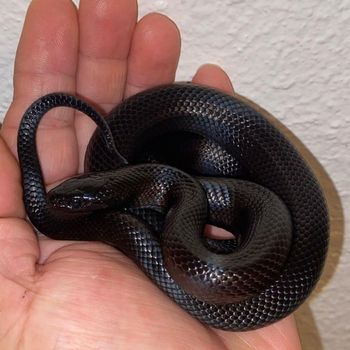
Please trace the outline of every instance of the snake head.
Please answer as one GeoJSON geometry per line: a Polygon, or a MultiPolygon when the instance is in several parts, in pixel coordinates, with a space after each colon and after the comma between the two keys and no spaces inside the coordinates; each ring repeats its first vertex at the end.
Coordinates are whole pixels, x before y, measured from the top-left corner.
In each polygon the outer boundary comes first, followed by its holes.
{"type": "Polygon", "coordinates": [[[103,196],[101,196],[100,185],[96,180],[92,181],[91,177],[84,175],[83,176],[72,178],[65,181],[53,189],[47,194],[49,202],[52,208],[52,209],[69,213],[84,213],[106,208],[107,204],[103,200],[103,196]]]}

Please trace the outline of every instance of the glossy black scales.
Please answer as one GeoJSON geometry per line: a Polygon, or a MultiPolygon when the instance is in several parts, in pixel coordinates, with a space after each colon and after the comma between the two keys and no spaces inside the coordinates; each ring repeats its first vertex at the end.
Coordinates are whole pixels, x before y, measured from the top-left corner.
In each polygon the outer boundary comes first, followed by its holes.
{"type": "Polygon", "coordinates": [[[24,198],[29,218],[39,231],[55,239],[99,240],[114,246],[133,259],[154,282],[183,308],[201,321],[213,327],[230,330],[246,330],[263,326],[288,315],[308,296],[318,280],[324,263],[328,239],[328,212],[319,184],[303,159],[289,142],[263,116],[237,98],[211,89],[188,84],[175,84],[155,88],[131,97],[115,108],[104,122],[88,105],[74,97],[62,94],[52,94],[37,101],[25,113],[19,130],[18,149],[23,177],[24,198]],[[46,195],[35,147],[36,128],[42,116],[51,108],[64,105],[79,109],[95,120],[99,126],[92,138],[87,149],[84,174],[66,181],[46,195]],[[206,222],[232,231],[235,237],[223,242],[205,237],[203,232],[206,222]]]}

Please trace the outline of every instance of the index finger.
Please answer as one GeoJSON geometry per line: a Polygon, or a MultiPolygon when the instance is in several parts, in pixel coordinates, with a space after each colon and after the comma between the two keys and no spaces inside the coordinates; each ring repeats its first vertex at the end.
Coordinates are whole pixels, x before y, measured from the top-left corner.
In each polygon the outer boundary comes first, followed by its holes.
{"type": "MultiPolygon", "coordinates": [[[[16,155],[17,132],[21,117],[29,105],[37,98],[47,93],[56,91],[75,92],[75,80],[77,61],[78,37],[78,29],[76,9],[71,0],[33,0],[28,9],[16,57],[14,77],[14,90],[13,101],[5,118],[1,133],[12,153],[16,155]]],[[[46,182],[50,183],[76,173],[78,165],[78,151],[73,122],[74,114],[73,110],[60,108],[52,111],[43,119],[37,134],[39,154],[41,161],[46,182]]]]}

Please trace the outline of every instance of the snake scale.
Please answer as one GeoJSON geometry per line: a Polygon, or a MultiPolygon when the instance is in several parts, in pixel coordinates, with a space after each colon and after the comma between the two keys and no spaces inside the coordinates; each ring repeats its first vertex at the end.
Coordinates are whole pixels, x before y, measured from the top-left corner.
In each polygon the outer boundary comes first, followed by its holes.
{"type": "Polygon", "coordinates": [[[54,239],[101,241],[113,246],[132,259],[154,283],[180,306],[206,325],[232,331],[254,329],[271,323],[284,317],[296,309],[311,292],[320,276],[327,251],[329,218],[326,203],[318,182],[303,158],[283,135],[259,112],[237,97],[209,88],[187,83],[177,83],[149,89],[125,100],[104,119],[85,102],[76,97],[61,93],[49,94],[37,100],[26,111],[20,124],[18,138],[18,152],[23,180],[24,200],[28,217],[37,230],[54,239]],[[65,181],[47,193],[45,187],[36,148],[36,131],[41,119],[48,110],[60,106],[71,107],[84,113],[94,120],[98,126],[87,148],[84,173],[65,181]],[[232,231],[232,238],[223,240],[210,238],[203,233],[207,223],[232,231]]]}

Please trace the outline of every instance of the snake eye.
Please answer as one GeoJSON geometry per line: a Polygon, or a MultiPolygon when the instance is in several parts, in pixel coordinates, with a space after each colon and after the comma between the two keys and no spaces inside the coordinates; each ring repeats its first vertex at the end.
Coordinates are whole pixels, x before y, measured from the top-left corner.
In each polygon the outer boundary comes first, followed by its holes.
{"type": "Polygon", "coordinates": [[[81,199],[82,198],[77,197],[73,197],[70,203],[70,207],[73,209],[81,209],[83,205],[83,203],[81,199]]]}

